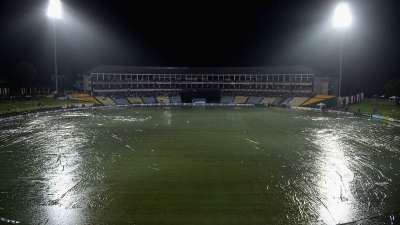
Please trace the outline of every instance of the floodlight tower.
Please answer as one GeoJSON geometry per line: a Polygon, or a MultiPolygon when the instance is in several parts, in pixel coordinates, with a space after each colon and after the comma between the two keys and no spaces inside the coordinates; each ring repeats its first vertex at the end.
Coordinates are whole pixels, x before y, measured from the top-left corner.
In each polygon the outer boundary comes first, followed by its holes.
{"type": "Polygon", "coordinates": [[[57,54],[57,36],[56,25],[56,21],[62,19],[62,4],[60,0],[49,0],[49,2],[47,10],[47,17],[51,19],[52,20],[54,39],[54,65],[55,85],[55,93],[57,96],[58,92],[58,73],[57,54]]]}
{"type": "Polygon", "coordinates": [[[336,7],[333,15],[332,22],[333,27],[340,31],[340,40],[339,71],[339,81],[338,96],[341,97],[341,87],[342,83],[343,67],[343,44],[345,32],[351,25],[352,23],[352,15],[350,7],[348,3],[344,2],[340,2],[336,7]]]}

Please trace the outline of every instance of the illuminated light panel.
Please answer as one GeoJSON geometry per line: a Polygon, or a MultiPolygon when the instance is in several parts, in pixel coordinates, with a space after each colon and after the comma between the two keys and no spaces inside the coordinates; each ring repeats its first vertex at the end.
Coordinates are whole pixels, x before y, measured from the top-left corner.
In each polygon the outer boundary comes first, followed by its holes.
{"type": "Polygon", "coordinates": [[[351,10],[349,4],[343,2],[338,4],[334,12],[333,21],[332,20],[334,28],[346,28],[351,26],[352,22],[352,15],[351,10]]]}
{"type": "Polygon", "coordinates": [[[50,0],[49,3],[47,10],[47,15],[49,18],[58,19],[62,19],[62,4],[60,0],[50,0]]]}

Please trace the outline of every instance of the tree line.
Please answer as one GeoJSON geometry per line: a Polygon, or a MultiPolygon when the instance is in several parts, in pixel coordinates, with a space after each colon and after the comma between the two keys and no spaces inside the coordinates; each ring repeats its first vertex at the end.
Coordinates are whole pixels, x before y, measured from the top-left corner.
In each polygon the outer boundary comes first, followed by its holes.
{"type": "Polygon", "coordinates": [[[384,87],[385,96],[387,97],[396,96],[400,96],[400,79],[393,79],[386,83],[384,87]]]}

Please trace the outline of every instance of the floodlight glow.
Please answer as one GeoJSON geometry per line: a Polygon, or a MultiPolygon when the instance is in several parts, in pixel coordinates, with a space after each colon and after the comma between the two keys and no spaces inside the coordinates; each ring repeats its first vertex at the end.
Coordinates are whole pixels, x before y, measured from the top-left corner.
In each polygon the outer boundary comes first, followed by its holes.
{"type": "Polygon", "coordinates": [[[350,7],[347,3],[343,2],[342,2],[338,4],[334,12],[333,21],[333,26],[336,28],[346,28],[350,26],[352,22],[352,14],[350,8],[350,7]]]}
{"type": "Polygon", "coordinates": [[[62,17],[62,4],[60,0],[50,0],[49,3],[47,10],[47,16],[50,18],[57,19],[61,19],[62,17]]]}

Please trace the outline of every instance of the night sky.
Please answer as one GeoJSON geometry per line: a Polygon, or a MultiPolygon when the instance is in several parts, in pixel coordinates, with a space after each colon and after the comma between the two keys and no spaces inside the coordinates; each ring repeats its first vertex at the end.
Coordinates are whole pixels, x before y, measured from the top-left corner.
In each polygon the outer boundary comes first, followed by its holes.
{"type": "MultiPolygon", "coordinates": [[[[99,64],[150,66],[260,66],[283,65],[303,65],[311,67],[325,75],[334,75],[338,74],[339,42],[340,31],[333,29],[330,20],[337,1],[322,0],[308,1],[279,0],[273,1],[264,0],[262,4],[256,4],[249,1],[219,5],[215,3],[196,3],[189,1],[180,4],[151,2],[140,4],[135,1],[63,0],[64,19],[57,22],[60,73],[65,76],[63,84],[67,88],[78,73],[82,73],[99,64]]],[[[350,2],[354,17],[353,26],[346,32],[344,58],[344,88],[345,94],[363,90],[370,94],[377,92],[382,89],[384,83],[393,78],[400,78],[398,71],[400,45],[399,24],[400,4],[393,0],[355,0],[350,2]]],[[[51,22],[45,15],[47,1],[25,0],[1,1],[0,50],[1,78],[11,77],[20,63],[30,63],[36,68],[38,80],[43,83],[49,80],[52,73],[52,37],[51,22]]]]}

